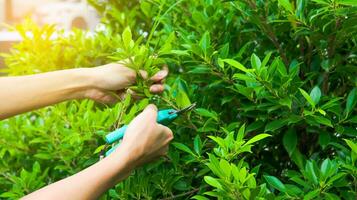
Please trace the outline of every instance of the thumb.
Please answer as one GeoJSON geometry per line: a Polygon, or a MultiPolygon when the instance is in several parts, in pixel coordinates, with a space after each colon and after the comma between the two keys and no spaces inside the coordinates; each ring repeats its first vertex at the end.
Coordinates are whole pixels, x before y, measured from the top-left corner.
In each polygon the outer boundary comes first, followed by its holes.
{"type": "Polygon", "coordinates": [[[142,113],[144,115],[150,119],[155,121],[156,122],[157,115],[158,111],[157,107],[153,104],[149,104],[144,110],[142,113]]]}

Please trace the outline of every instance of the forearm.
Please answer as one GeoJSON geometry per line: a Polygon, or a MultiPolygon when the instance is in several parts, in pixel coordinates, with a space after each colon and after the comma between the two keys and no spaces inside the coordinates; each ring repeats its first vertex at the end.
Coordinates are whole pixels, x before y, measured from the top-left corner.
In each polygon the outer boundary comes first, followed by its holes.
{"type": "Polygon", "coordinates": [[[134,167],[129,160],[129,158],[125,156],[126,154],[125,150],[119,148],[117,152],[101,161],[82,171],[72,176],[52,184],[41,189],[24,197],[23,200],[45,200],[50,199],[54,200],[58,199],[59,200],[65,199],[72,200],[70,199],[80,200],[97,199],[106,191],[122,180],[126,178],[131,172],[134,167]]]}
{"type": "Polygon", "coordinates": [[[81,97],[81,92],[87,88],[91,87],[90,79],[87,78],[87,69],[71,69],[69,70],[65,70],[40,74],[35,75],[12,77],[6,77],[0,78],[0,120],[21,113],[67,100],[81,97]]]}

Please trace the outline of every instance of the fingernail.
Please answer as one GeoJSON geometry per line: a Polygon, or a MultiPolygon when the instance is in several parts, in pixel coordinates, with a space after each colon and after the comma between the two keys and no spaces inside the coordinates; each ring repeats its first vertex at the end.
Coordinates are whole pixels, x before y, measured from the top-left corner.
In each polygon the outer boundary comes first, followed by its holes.
{"type": "Polygon", "coordinates": [[[147,109],[151,109],[155,111],[157,111],[157,107],[153,104],[149,104],[146,108],[147,109]]]}
{"type": "Polygon", "coordinates": [[[158,77],[163,78],[167,75],[167,71],[162,70],[158,72],[157,75],[158,77]]]}
{"type": "Polygon", "coordinates": [[[159,85],[153,85],[152,87],[151,85],[150,91],[153,93],[160,93],[164,90],[163,86],[159,85]]]}

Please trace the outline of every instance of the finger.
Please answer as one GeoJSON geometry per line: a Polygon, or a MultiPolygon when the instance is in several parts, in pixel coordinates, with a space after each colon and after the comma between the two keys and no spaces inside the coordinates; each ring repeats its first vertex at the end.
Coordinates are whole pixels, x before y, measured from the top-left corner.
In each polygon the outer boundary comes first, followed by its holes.
{"type": "Polygon", "coordinates": [[[153,93],[162,93],[164,90],[164,86],[161,84],[155,84],[150,87],[150,92],[153,93]]]}
{"type": "Polygon", "coordinates": [[[126,67],[125,62],[120,62],[116,63],[110,63],[103,66],[108,66],[109,65],[115,68],[122,67],[126,67]]]}
{"type": "Polygon", "coordinates": [[[162,70],[161,70],[152,77],[150,79],[155,82],[159,82],[163,80],[167,77],[169,71],[168,70],[167,66],[164,66],[162,70]]]}
{"type": "Polygon", "coordinates": [[[124,90],[120,90],[116,92],[116,93],[121,101],[124,101],[126,99],[127,95],[126,91],[123,89],[124,90]]]}
{"type": "Polygon", "coordinates": [[[108,95],[105,96],[100,99],[101,102],[107,104],[113,104],[117,102],[118,100],[118,98],[114,96],[108,94],[108,95]]]}
{"type": "Polygon", "coordinates": [[[148,73],[146,71],[142,70],[140,70],[140,74],[143,78],[144,79],[146,80],[148,77],[148,73]]]}
{"type": "Polygon", "coordinates": [[[135,56],[131,56],[130,58],[122,59],[124,60],[117,61],[117,63],[125,66],[130,63],[132,62],[130,61],[135,59],[135,56]]]}
{"type": "Polygon", "coordinates": [[[159,154],[161,156],[166,156],[168,152],[169,148],[169,145],[164,146],[160,151],[159,154]]]}
{"type": "Polygon", "coordinates": [[[163,125],[159,124],[158,125],[159,129],[160,127],[161,133],[162,131],[165,135],[168,142],[170,142],[174,137],[173,133],[171,129],[163,125]]]}
{"type": "Polygon", "coordinates": [[[138,99],[142,99],[143,97],[139,95],[134,91],[130,89],[127,89],[126,93],[131,95],[132,98],[138,100],[138,99]]]}
{"type": "Polygon", "coordinates": [[[153,104],[149,104],[144,110],[141,114],[142,114],[155,122],[156,122],[157,114],[158,110],[156,106],[153,104]]]}

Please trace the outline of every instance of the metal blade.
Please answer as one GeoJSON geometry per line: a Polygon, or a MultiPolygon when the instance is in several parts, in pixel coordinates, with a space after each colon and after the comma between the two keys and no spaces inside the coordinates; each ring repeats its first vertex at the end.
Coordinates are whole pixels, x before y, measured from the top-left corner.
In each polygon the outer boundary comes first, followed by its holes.
{"type": "Polygon", "coordinates": [[[175,114],[179,114],[192,110],[196,105],[196,103],[194,103],[189,106],[175,112],[175,114]]]}

